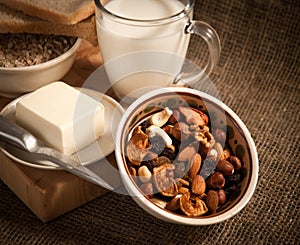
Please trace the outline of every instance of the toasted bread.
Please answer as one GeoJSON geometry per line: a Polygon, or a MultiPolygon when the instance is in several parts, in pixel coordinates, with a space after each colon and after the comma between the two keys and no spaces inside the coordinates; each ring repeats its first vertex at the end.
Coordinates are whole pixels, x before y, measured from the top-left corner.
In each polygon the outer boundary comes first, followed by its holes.
{"type": "Polygon", "coordinates": [[[69,25],[61,24],[57,24],[34,17],[26,15],[20,11],[15,10],[8,7],[6,5],[0,4],[0,33],[20,33],[25,32],[29,33],[46,34],[50,34],[72,36],[77,36],[92,42],[93,44],[95,41],[96,32],[95,21],[95,16],[93,15],[86,19],[76,24],[69,25]]]}
{"type": "Polygon", "coordinates": [[[12,8],[12,9],[19,10],[28,15],[50,21],[51,22],[62,24],[75,24],[85,19],[94,14],[95,9],[94,5],[93,0],[46,0],[0,0],[0,2],[12,8]]]}

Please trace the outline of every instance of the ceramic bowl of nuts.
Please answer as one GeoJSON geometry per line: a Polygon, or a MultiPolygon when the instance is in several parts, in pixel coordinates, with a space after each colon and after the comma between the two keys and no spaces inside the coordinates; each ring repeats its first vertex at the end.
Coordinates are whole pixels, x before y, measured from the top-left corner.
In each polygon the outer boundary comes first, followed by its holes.
{"type": "Polygon", "coordinates": [[[258,158],[255,145],[247,128],[240,118],[226,105],[211,95],[189,88],[172,87],[153,90],[134,101],[125,112],[122,118],[117,133],[115,155],[122,180],[129,194],[143,209],[152,215],[165,221],[189,225],[208,225],[220,222],[230,218],[242,210],[250,200],[255,190],[258,177],[258,158]]]}
{"type": "Polygon", "coordinates": [[[8,34],[10,33],[0,35],[0,95],[5,97],[14,98],[18,97],[23,94],[33,91],[51,82],[59,80],[69,71],[74,61],[76,50],[80,47],[81,39],[75,37],[71,37],[54,35],[26,34],[27,33],[15,34],[8,34]]]}

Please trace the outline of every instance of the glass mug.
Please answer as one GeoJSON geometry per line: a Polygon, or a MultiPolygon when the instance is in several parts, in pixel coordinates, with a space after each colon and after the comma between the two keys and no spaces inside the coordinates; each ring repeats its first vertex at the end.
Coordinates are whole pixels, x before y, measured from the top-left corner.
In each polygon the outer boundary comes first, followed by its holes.
{"type": "Polygon", "coordinates": [[[215,30],[205,22],[197,21],[192,20],[194,4],[196,0],[95,0],[96,10],[95,9],[98,41],[104,63],[106,73],[114,91],[120,98],[128,97],[133,98],[137,98],[152,89],[169,86],[178,82],[189,44],[190,34],[194,34],[198,35],[204,39],[208,45],[209,57],[207,65],[203,70],[204,74],[209,74],[218,61],[221,49],[219,37],[215,30]]]}

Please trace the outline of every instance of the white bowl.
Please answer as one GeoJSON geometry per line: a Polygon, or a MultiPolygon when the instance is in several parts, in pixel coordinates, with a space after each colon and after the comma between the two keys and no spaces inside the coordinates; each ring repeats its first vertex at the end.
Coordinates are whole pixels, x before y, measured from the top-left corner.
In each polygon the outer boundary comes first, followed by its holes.
{"type": "Polygon", "coordinates": [[[81,42],[81,38],[78,38],[72,47],[68,51],[61,55],[55,58],[43,63],[35,65],[23,67],[19,67],[7,68],[0,67],[0,95],[6,97],[10,98],[14,98],[18,97],[23,94],[33,91],[41,87],[54,81],[60,80],[65,74],[69,71],[73,64],[76,52],[79,47],[81,42]]]}
{"type": "Polygon", "coordinates": [[[230,218],[239,212],[249,201],[253,194],[257,184],[259,167],[257,153],[255,145],[248,130],[240,118],[227,106],[217,99],[205,93],[195,90],[187,88],[165,88],[155,90],[148,93],[134,101],[125,112],[121,120],[117,131],[115,152],[117,163],[123,183],[126,188],[136,203],[153,216],[169,222],[191,225],[208,225],[220,222],[230,218]],[[148,196],[144,195],[131,175],[127,167],[125,149],[129,137],[128,135],[139,122],[165,107],[170,107],[182,104],[182,102],[186,102],[191,105],[201,108],[206,112],[217,127],[227,127],[227,141],[231,148],[234,154],[239,156],[243,163],[242,169],[244,176],[235,195],[220,209],[215,213],[197,217],[189,217],[166,210],[153,203],[148,196]]]}

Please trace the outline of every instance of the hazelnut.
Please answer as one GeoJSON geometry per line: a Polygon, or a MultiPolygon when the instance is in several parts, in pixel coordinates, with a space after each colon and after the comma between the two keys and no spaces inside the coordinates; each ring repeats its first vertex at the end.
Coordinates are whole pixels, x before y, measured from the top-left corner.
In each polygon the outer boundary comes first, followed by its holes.
{"type": "Polygon", "coordinates": [[[206,184],[205,180],[202,176],[198,175],[196,175],[193,179],[191,188],[193,193],[198,195],[202,195],[204,193],[206,188],[206,184]]]}
{"type": "Polygon", "coordinates": [[[226,176],[231,175],[234,173],[234,169],[233,165],[228,161],[226,160],[223,160],[219,161],[216,167],[216,169],[224,175],[226,176]]]}
{"type": "Polygon", "coordinates": [[[234,156],[230,156],[228,159],[228,160],[233,166],[235,170],[237,170],[241,169],[242,165],[240,159],[238,157],[234,156]]]}
{"type": "Polygon", "coordinates": [[[212,175],[211,174],[207,180],[207,185],[209,188],[216,189],[220,189],[224,187],[225,183],[225,179],[222,173],[218,172],[214,172],[212,175]]]}

